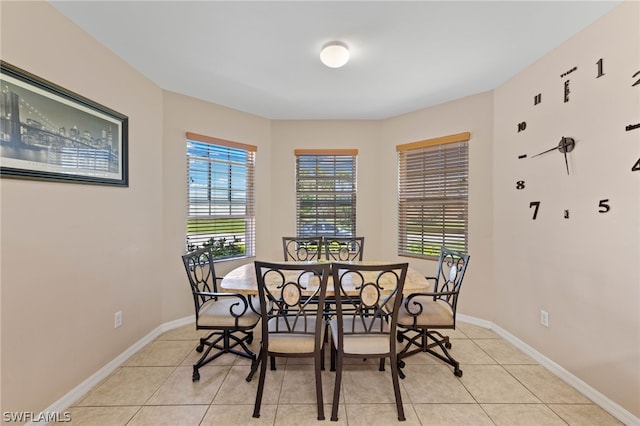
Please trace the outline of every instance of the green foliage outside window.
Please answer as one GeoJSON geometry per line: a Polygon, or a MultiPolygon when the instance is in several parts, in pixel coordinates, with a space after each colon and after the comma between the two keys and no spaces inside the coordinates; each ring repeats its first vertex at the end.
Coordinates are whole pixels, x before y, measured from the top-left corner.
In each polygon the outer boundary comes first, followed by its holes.
{"type": "Polygon", "coordinates": [[[217,239],[211,238],[204,243],[199,247],[193,244],[189,244],[188,249],[189,252],[199,248],[212,247],[213,259],[218,259],[241,256],[241,255],[245,254],[245,245],[241,243],[240,239],[234,236],[231,240],[228,240],[224,237],[217,239]]]}

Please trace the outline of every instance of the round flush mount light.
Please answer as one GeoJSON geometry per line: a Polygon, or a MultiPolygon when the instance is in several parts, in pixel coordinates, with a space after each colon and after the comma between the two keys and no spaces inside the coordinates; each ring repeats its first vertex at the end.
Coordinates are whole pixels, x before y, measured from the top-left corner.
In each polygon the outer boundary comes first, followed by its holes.
{"type": "Polygon", "coordinates": [[[348,47],[345,43],[338,41],[333,41],[327,43],[323,46],[320,54],[320,58],[323,63],[327,66],[331,68],[337,68],[341,67],[347,63],[349,59],[350,55],[348,47]]]}

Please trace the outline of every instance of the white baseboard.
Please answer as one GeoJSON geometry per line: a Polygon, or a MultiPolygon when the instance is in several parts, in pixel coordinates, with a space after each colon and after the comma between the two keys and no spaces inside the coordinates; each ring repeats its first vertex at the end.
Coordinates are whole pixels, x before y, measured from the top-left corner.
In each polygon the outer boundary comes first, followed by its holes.
{"type": "MultiPolygon", "coordinates": [[[[38,418],[46,418],[49,413],[62,413],[84,396],[93,388],[106,378],[129,358],[164,332],[195,322],[195,315],[161,324],[114,359],[62,397],[44,410],[38,416],[38,418]]],[[[40,426],[44,423],[38,422],[30,422],[26,425],[33,426],[40,426]]]]}
{"type": "MultiPolygon", "coordinates": [[[[497,334],[535,360],[544,367],[566,382],[627,426],[640,426],[640,419],[581,380],[562,367],[492,322],[465,315],[458,314],[457,319],[462,322],[493,330],[497,334]]],[[[122,353],[117,357],[43,411],[42,413],[62,413],[113,372],[130,357],[164,332],[195,322],[195,316],[190,316],[160,325],[122,353]]],[[[31,422],[28,426],[37,426],[43,424],[31,422]]]]}
{"type": "Polygon", "coordinates": [[[468,323],[490,329],[526,354],[555,375],[573,387],[589,399],[598,405],[627,426],[640,426],[640,419],[590,386],[586,383],[568,371],[527,344],[500,327],[491,322],[460,314],[456,316],[459,321],[468,323]]]}

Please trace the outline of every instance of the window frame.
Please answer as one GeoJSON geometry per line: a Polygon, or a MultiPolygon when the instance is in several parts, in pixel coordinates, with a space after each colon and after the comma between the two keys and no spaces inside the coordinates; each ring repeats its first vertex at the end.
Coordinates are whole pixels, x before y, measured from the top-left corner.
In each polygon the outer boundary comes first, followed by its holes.
{"type": "Polygon", "coordinates": [[[335,236],[356,237],[357,172],[357,149],[295,149],[294,153],[296,157],[295,169],[296,213],[296,237],[335,236]],[[333,174],[322,176],[314,171],[311,167],[301,168],[304,163],[315,164],[315,171],[323,165],[328,171],[331,167],[333,174]],[[336,235],[324,232],[318,233],[318,228],[331,226],[336,235]],[[313,209],[312,213],[304,214],[300,212],[309,206],[313,209]],[[305,227],[316,230],[315,233],[304,232],[305,227]],[[321,185],[331,188],[323,190],[321,185]],[[348,171],[348,175],[343,174],[348,171]]]}
{"type": "Polygon", "coordinates": [[[185,240],[186,252],[205,246],[213,247],[214,260],[243,258],[255,256],[255,170],[257,146],[186,132],[187,191],[187,214],[185,232],[185,240]],[[199,178],[195,174],[207,176],[198,176],[206,186],[206,191],[197,191],[198,186],[194,183],[194,179],[199,178]],[[190,148],[204,150],[205,156],[197,157],[190,152],[190,148]],[[207,166],[205,170],[197,170],[196,163],[207,166]],[[225,201],[216,204],[216,199],[225,201]],[[228,172],[223,168],[228,166],[228,172]]]}
{"type": "Polygon", "coordinates": [[[469,231],[468,222],[469,147],[470,133],[466,132],[396,146],[398,157],[398,255],[427,259],[437,259],[442,246],[466,253],[469,247],[468,242],[469,231]]]}

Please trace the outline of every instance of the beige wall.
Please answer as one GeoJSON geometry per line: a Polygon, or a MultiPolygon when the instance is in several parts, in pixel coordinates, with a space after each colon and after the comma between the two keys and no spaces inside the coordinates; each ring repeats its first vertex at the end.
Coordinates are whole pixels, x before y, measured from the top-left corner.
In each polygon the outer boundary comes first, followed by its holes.
{"type": "Polygon", "coordinates": [[[637,416],[640,410],[640,173],[631,171],[633,163],[640,158],[640,130],[624,131],[627,125],[637,123],[640,117],[640,87],[632,87],[632,75],[640,69],[639,2],[627,2],[495,90],[494,193],[494,241],[495,313],[493,321],[637,416]],[[568,157],[571,175],[567,176],[564,160],[557,151],[534,158],[518,159],[518,155],[533,155],[558,144],[562,136],[573,137],[577,144],[568,157]],[[611,212],[598,214],[598,204],[601,199],[610,199],[611,212]],[[540,312],[544,308],[549,314],[549,328],[540,326],[540,312]],[[532,219],[531,201],[541,201],[538,219],[532,219]],[[569,103],[563,100],[565,79],[570,81],[569,103]],[[597,79],[597,62],[602,57],[605,75],[597,79]],[[542,103],[534,107],[533,96],[542,93],[542,103]],[[516,190],[516,180],[525,180],[525,190],[516,190]],[[517,132],[517,123],[527,122],[525,132],[517,132]],[[576,70],[563,79],[559,76],[575,66],[576,70]],[[564,218],[564,209],[569,209],[569,219],[564,218]]]}
{"type": "MultiPolygon", "coordinates": [[[[163,184],[164,246],[162,315],[163,322],[193,314],[193,303],[185,277],[184,267],[180,258],[185,252],[185,227],[187,215],[187,195],[186,190],[187,180],[185,132],[191,132],[257,146],[256,161],[256,204],[258,212],[256,238],[257,242],[256,253],[258,257],[264,256],[266,243],[270,238],[270,227],[271,219],[270,209],[271,183],[270,166],[271,150],[270,133],[271,125],[269,120],[174,93],[165,91],[163,101],[163,184]]],[[[225,261],[217,264],[216,272],[221,275],[247,261],[225,261]]]]}
{"type": "Polygon", "coordinates": [[[2,2],[1,16],[3,60],[129,116],[129,188],[0,179],[2,218],[1,284],[2,288],[2,410],[33,411],[44,409],[121,353],[161,323],[162,293],[157,290],[161,275],[163,236],[162,91],[80,30],[46,3],[26,2],[2,2]],[[123,311],[123,327],[113,328],[114,312],[123,311]]]}
{"type": "Polygon", "coordinates": [[[380,214],[380,194],[377,189],[380,180],[378,171],[379,167],[380,123],[375,121],[358,121],[322,120],[320,121],[273,121],[271,174],[272,180],[273,220],[271,224],[272,235],[269,240],[262,243],[274,248],[279,247],[278,251],[274,253],[278,259],[282,259],[281,236],[291,236],[296,234],[295,160],[294,150],[309,148],[351,148],[358,149],[357,166],[357,201],[356,212],[357,234],[367,237],[365,253],[366,258],[381,258],[379,232],[380,214]]]}
{"type": "MultiPolygon", "coordinates": [[[[493,275],[492,268],[493,256],[491,250],[493,228],[492,159],[493,136],[492,131],[493,109],[493,94],[489,92],[454,101],[387,120],[383,127],[383,136],[384,142],[381,149],[385,165],[380,174],[381,193],[386,197],[380,204],[382,212],[382,222],[389,225],[380,227],[382,241],[390,241],[383,257],[391,257],[397,253],[397,184],[396,145],[464,132],[470,132],[469,151],[469,243],[470,265],[466,275],[459,307],[461,313],[492,321],[495,313],[491,295],[493,291],[493,275]]],[[[411,259],[412,266],[430,275],[434,275],[436,262],[411,259]]]]}
{"type": "MultiPolygon", "coordinates": [[[[511,111],[514,98],[535,89],[529,84],[567,54],[601,42],[627,46],[638,21],[611,22],[630,13],[618,10],[600,26],[579,36],[499,89],[384,121],[272,121],[159,89],[85,34],[46,3],[2,2],[2,59],[114,109],[129,116],[130,188],[119,188],[0,179],[2,226],[2,410],[43,410],[162,323],[192,315],[192,303],[186,289],[180,257],[184,248],[186,165],[184,135],[187,131],[257,145],[257,258],[280,258],[280,236],[295,232],[294,148],[358,148],[358,233],[367,236],[367,258],[396,258],[396,145],[466,131],[470,131],[470,266],[460,307],[462,313],[493,322],[529,344],[638,417],[639,321],[638,272],[639,244],[638,180],[626,186],[627,206],[608,226],[614,236],[603,239],[609,252],[623,255],[612,271],[577,242],[570,243],[575,262],[586,257],[577,276],[575,266],[566,271],[540,254],[546,246],[535,245],[523,251],[528,240],[512,238],[522,228],[510,215],[514,174],[507,148],[513,139],[506,131],[522,120],[511,111]],[[550,308],[552,327],[543,330],[538,323],[541,298],[556,301],[550,308]],[[560,271],[564,285],[559,294],[540,282],[560,271]],[[113,313],[122,308],[125,325],[113,330],[113,313]],[[563,312],[564,300],[588,301],[591,311],[573,302],[563,312]],[[624,44],[614,35],[623,27],[624,44]]],[[[434,262],[411,260],[412,266],[426,273],[433,272],[434,262]]],[[[221,275],[242,262],[234,261],[218,265],[221,275]]],[[[629,60],[638,68],[637,47],[629,60]]]]}

